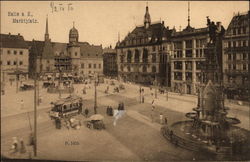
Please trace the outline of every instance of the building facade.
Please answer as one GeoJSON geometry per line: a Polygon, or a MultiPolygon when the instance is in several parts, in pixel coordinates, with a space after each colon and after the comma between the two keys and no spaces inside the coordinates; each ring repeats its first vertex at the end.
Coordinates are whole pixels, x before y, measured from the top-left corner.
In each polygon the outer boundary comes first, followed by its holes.
{"type": "Polygon", "coordinates": [[[166,71],[167,57],[167,53],[163,51],[165,51],[165,46],[162,44],[165,40],[165,45],[171,34],[173,32],[164,26],[164,22],[159,22],[151,23],[151,20],[148,7],[147,5],[146,12],[144,18],[144,25],[138,26],[120,42],[119,40],[116,46],[117,54],[118,74],[118,78],[125,81],[129,81],[141,84],[150,85],[154,84],[161,85],[166,85],[166,71]]]}
{"type": "Polygon", "coordinates": [[[16,35],[13,35],[9,33],[10,34],[1,34],[0,37],[0,53],[1,57],[0,61],[1,67],[1,83],[4,83],[10,81],[20,80],[24,80],[28,79],[29,58],[29,49],[27,44],[24,39],[20,34],[16,35]]]}
{"type": "Polygon", "coordinates": [[[111,48],[113,47],[107,47],[109,48],[104,48],[103,51],[103,73],[105,76],[112,77],[116,78],[118,74],[117,57],[116,50],[114,49],[111,48]]]}
{"type": "Polygon", "coordinates": [[[250,62],[249,43],[250,45],[249,38],[249,11],[245,13],[239,13],[236,15],[234,15],[226,31],[225,36],[223,40],[223,74],[224,72],[223,79],[224,85],[227,93],[227,97],[231,99],[240,99],[247,100],[249,99],[250,73],[250,62]]]}
{"type": "Polygon", "coordinates": [[[209,37],[208,28],[203,28],[195,29],[188,25],[185,29],[179,32],[172,33],[171,42],[172,48],[171,57],[171,87],[172,91],[180,93],[195,94],[197,93],[197,86],[199,86],[201,80],[201,76],[202,64],[205,60],[205,51],[209,37]]]}
{"type": "Polygon", "coordinates": [[[96,73],[102,74],[103,69],[102,46],[91,45],[86,42],[79,42],[79,36],[78,31],[73,24],[72,28],[69,32],[69,42],[67,43],[52,42],[49,38],[48,27],[48,17],[46,20],[45,38],[44,41],[35,41],[35,40],[28,42],[30,46],[30,51],[31,55],[30,60],[30,75],[34,77],[34,73],[38,73],[41,75],[54,75],[60,72],[65,73],[65,75],[84,76],[92,75],[96,73]]]}

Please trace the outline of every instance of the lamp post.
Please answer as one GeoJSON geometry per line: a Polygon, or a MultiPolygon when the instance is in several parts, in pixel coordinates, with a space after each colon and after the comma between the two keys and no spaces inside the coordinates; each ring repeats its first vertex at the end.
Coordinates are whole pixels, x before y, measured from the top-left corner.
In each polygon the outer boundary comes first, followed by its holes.
{"type": "Polygon", "coordinates": [[[157,99],[157,81],[156,76],[154,81],[155,91],[155,99],[157,99]]]}
{"type": "Polygon", "coordinates": [[[35,72],[34,85],[34,139],[33,137],[34,141],[34,147],[33,145],[34,149],[34,156],[37,156],[37,76],[38,76],[37,72],[35,72]]]}
{"type": "Polygon", "coordinates": [[[94,113],[97,114],[97,89],[98,77],[98,73],[96,73],[95,77],[95,81],[94,85],[95,87],[94,100],[94,113]]]}

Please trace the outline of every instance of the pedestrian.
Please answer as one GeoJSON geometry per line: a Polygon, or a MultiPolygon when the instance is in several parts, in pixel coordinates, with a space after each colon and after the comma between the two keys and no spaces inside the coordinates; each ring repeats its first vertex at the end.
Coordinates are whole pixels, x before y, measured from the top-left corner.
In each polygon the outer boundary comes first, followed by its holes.
{"type": "Polygon", "coordinates": [[[142,97],[142,103],[144,103],[144,94],[142,97]]]}
{"type": "Polygon", "coordinates": [[[160,124],[163,124],[163,115],[164,114],[160,113],[160,124]]]}
{"type": "Polygon", "coordinates": [[[167,126],[167,117],[165,117],[165,123],[167,126]]]}
{"type": "Polygon", "coordinates": [[[109,114],[110,109],[108,105],[106,111],[106,113],[108,116],[109,114]]]}
{"type": "Polygon", "coordinates": [[[22,99],[20,102],[21,109],[25,108],[24,107],[24,101],[22,99]]]}
{"type": "Polygon", "coordinates": [[[17,137],[13,137],[13,142],[11,147],[12,153],[17,153],[18,151],[18,141],[17,137]]]}
{"type": "Polygon", "coordinates": [[[153,98],[151,105],[152,105],[152,111],[154,111],[155,107],[155,102],[153,98]]]}
{"type": "Polygon", "coordinates": [[[23,139],[20,139],[20,153],[25,153],[26,151],[26,150],[23,139]]]}
{"type": "Polygon", "coordinates": [[[87,119],[89,112],[88,108],[87,107],[85,110],[85,115],[87,119]]]}

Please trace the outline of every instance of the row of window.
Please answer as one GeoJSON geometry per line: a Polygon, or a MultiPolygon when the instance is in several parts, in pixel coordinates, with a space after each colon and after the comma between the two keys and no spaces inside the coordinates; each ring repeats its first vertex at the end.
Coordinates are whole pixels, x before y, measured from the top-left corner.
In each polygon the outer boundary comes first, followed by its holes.
{"type": "Polygon", "coordinates": [[[247,53],[240,53],[238,54],[234,53],[232,54],[228,54],[228,60],[247,60],[248,58],[248,57],[247,53]]]}
{"type": "MultiPolygon", "coordinates": [[[[156,67],[154,66],[152,66],[151,71],[153,73],[157,72],[156,71],[156,67]]],[[[147,72],[147,68],[148,70],[147,66],[143,66],[142,71],[143,72],[147,72]]],[[[132,67],[128,66],[127,67],[128,72],[131,72],[131,68],[132,67]]],[[[124,71],[124,68],[122,64],[120,67],[121,71],[124,71]]],[[[138,68],[133,71],[139,71],[139,68],[138,68]]]]}
{"type": "MultiPolygon", "coordinates": [[[[196,49],[196,55],[195,53],[196,58],[203,57],[204,57],[204,49],[196,49]]],[[[182,58],[183,57],[183,53],[182,50],[177,50],[175,51],[174,52],[174,58],[182,58]]],[[[192,49],[188,49],[190,50],[185,50],[185,57],[190,58],[194,57],[193,56],[192,49]]]]}
{"type": "MultiPolygon", "coordinates": [[[[182,70],[183,65],[181,61],[177,61],[175,62],[174,63],[174,69],[181,70],[182,70]]],[[[192,70],[192,62],[191,61],[187,61],[186,63],[185,61],[185,69],[188,70],[192,70]]],[[[196,69],[197,70],[201,70],[202,64],[202,62],[201,61],[197,61],[196,63],[195,61],[196,69]]]]}
{"type": "Polygon", "coordinates": [[[229,47],[227,48],[234,47],[247,47],[248,45],[248,41],[246,40],[239,40],[235,41],[228,41],[224,43],[224,47],[226,48],[229,47]]]}
{"type": "MultiPolygon", "coordinates": [[[[182,72],[174,72],[174,80],[183,80],[183,77],[182,72]]],[[[186,72],[185,75],[186,81],[192,81],[193,77],[191,72],[186,72]]],[[[198,82],[201,81],[202,78],[201,73],[195,73],[196,77],[196,81],[198,82]]]]}
{"type": "Polygon", "coordinates": [[[234,35],[246,34],[247,30],[246,31],[246,27],[236,27],[231,29],[231,34],[234,35]]]}
{"type": "Polygon", "coordinates": [[[16,51],[18,50],[7,50],[7,54],[12,54],[13,53],[15,55],[20,54],[18,55],[23,55],[23,51],[22,50],[16,51]]]}
{"type": "Polygon", "coordinates": [[[242,64],[242,68],[240,65],[236,66],[236,64],[228,64],[228,69],[231,70],[247,70],[247,64],[242,64]]]}
{"type": "MultiPolygon", "coordinates": [[[[96,69],[97,67],[97,65],[99,66],[99,69],[101,69],[101,64],[96,64],[93,64],[93,68],[96,69]]],[[[83,62],[81,65],[81,68],[85,68],[85,64],[83,62]]],[[[88,68],[92,68],[92,64],[90,62],[88,65],[88,68]]]]}
{"type": "MultiPolygon", "coordinates": [[[[78,56],[78,53],[76,52],[73,54],[76,56],[78,56]]],[[[69,55],[71,55],[71,52],[69,52],[69,55]]],[[[83,53],[81,53],[81,56],[83,56],[83,53]]],[[[87,56],[90,56],[90,54],[87,54],[87,56]]],[[[98,54],[95,55],[98,56],[98,54]]]]}
{"type": "Polygon", "coordinates": [[[237,80],[238,83],[237,84],[243,84],[243,85],[247,83],[248,83],[248,77],[241,77],[241,79],[236,79],[236,77],[237,76],[228,76],[227,79],[228,83],[236,84],[236,81],[237,80]],[[241,83],[238,82],[241,81],[241,83]]]}
{"type": "MultiPolygon", "coordinates": [[[[11,62],[13,61],[8,61],[7,60],[6,65],[17,65],[17,62],[18,61],[15,61],[11,62]]],[[[23,65],[23,61],[19,61],[19,64],[18,65],[23,65]]],[[[4,66],[4,64],[1,60],[0,62],[1,66],[3,64],[4,66]]]]}
{"type": "MultiPolygon", "coordinates": [[[[194,40],[196,41],[196,44],[194,44],[195,47],[198,48],[206,46],[207,42],[207,40],[203,38],[204,39],[198,39],[194,40]]],[[[174,42],[174,49],[183,49],[183,42],[181,41],[178,41],[174,42]]],[[[193,41],[192,39],[188,40],[185,40],[185,48],[193,48],[193,41]]]]}

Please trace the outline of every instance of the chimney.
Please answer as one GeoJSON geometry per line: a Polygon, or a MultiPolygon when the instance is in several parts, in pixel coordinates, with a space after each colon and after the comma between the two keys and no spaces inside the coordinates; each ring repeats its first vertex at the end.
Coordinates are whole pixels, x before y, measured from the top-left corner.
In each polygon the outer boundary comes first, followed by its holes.
{"type": "Polygon", "coordinates": [[[18,36],[20,36],[20,33],[18,33],[18,36]]]}
{"type": "Polygon", "coordinates": [[[10,31],[9,34],[10,35],[11,35],[10,31]]]}
{"type": "Polygon", "coordinates": [[[162,21],[162,25],[164,25],[164,21],[162,21]]]}

